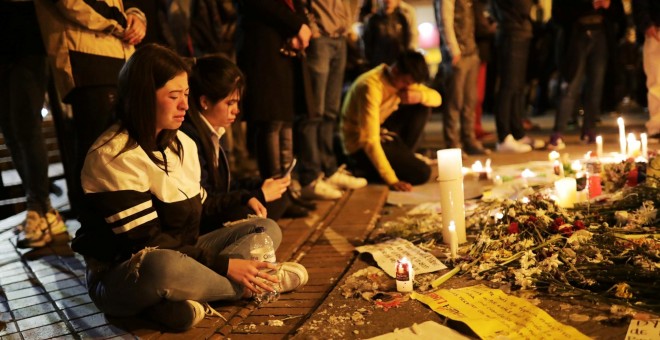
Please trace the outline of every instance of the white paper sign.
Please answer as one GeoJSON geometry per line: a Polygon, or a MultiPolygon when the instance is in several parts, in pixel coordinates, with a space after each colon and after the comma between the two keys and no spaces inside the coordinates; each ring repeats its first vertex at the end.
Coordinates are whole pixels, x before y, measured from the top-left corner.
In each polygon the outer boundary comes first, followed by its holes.
{"type": "Polygon", "coordinates": [[[649,320],[632,320],[629,326],[625,339],[628,340],[645,340],[660,339],[660,319],[653,319],[649,320]]]}
{"type": "Polygon", "coordinates": [[[410,260],[416,274],[428,273],[448,268],[444,264],[431,254],[417,247],[413,244],[405,239],[398,238],[380,244],[361,246],[355,249],[361,253],[367,252],[371,253],[379,266],[382,269],[389,275],[394,278],[396,277],[395,272],[395,262],[405,256],[410,260]]]}

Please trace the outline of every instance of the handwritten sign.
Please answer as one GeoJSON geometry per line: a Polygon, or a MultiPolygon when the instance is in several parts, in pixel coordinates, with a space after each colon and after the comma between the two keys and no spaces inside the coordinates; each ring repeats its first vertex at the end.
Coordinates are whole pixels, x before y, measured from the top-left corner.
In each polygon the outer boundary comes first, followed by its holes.
{"type": "Polygon", "coordinates": [[[632,320],[629,326],[625,339],[628,340],[645,340],[660,339],[660,319],[654,319],[650,320],[632,320]]]}
{"type": "Polygon", "coordinates": [[[378,244],[357,247],[356,250],[362,253],[366,252],[371,253],[380,268],[384,270],[389,275],[394,278],[396,277],[395,270],[395,262],[405,256],[411,261],[416,274],[429,273],[447,268],[444,264],[431,254],[417,247],[413,244],[405,239],[398,238],[378,244]]]}
{"type": "Polygon", "coordinates": [[[590,339],[575,328],[560,323],[542,310],[523,299],[508,295],[498,289],[492,289],[482,285],[456,289],[440,289],[423,294],[413,293],[411,297],[426,304],[438,313],[454,320],[460,321],[466,324],[481,338],[490,339],[500,337],[515,339],[545,339],[549,340],[578,339],[590,339]]]}

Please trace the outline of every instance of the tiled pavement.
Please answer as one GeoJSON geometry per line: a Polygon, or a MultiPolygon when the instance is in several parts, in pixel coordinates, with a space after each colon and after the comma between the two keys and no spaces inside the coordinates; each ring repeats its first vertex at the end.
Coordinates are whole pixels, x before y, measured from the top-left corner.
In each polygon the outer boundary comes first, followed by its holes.
{"type": "MultiPolygon", "coordinates": [[[[195,328],[185,333],[162,333],[149,323],[136,319],[107,319],[91,302],[84,285],[84,264],[81,256],[68,249],[68,235],[59,235],[51,245],[42,249],[26,250],[15,248],[14,226],[23,219],[20,215],[0,222],[0,336],[4,339],[84,339],[89,338],[132,339],[138,337],[142,339],[242,338],[281,339],[294,332],[323,300],[354,258],[353,245],[361,243],[374,225],[387,192],[384,186],[370,186],[347,194],[337,202],[318,202],[318,209],[306,219],[285,219],[280,221],[284,233],[283,242],[277,252],[278,259],[300,262],[308,268],[311,280],[302,290],[282,296],[279,300],[261,308],[248,304],[214,306],[230,321],[226,323],[220,318],[207,318],[195,328]],[[283,326],[268,326],[268,320],[283,320],[283,326]]],[[[80,225],[75,221],[66,221],[72,236],[80,225]]]]}

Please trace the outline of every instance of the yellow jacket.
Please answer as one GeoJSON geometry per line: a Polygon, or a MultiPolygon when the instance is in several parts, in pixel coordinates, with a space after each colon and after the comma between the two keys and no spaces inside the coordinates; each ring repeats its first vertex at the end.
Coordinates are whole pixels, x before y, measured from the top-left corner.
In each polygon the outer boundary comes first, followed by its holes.
{"type": "MultiPolygon", "coordinates": [[[[382,179],[389,185],[400,182],[386,157],[380,141],[381,124],[398,108],[400,101],[397,89],[388,81],[386,73],[387,64],[382,64],[361,75],[352,85],[347,94],[342,107],[342,123],[343,141],[346,151],[350,154],[363,149],[379,173],[382,179]]],[[[421,104],[428,107],[438,107],[441,103],[441,97],[438,92],[421,84],[413,84],[407,89],[419,91],[422,95],[421,104]]]]}

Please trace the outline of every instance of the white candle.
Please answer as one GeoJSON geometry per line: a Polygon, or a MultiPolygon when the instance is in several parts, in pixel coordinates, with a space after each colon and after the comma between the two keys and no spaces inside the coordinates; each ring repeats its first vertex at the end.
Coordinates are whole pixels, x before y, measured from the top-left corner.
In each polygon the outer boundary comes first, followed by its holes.
{"type": "Polygon", "coordinates": [[[641,156],[646,159],[648,159],[648,138],[646,133],[642,133],[640,136],[641,142],[641,150],[642,154],[641,156]]]}
{"type": "Polygon", "coordinates": [[[577,199],[577,188],[576,179],[568,177],[555,181],[555,188],[557,196],[557,205],[563,208],[572,208],[577,199]]]}
{"type": "Polygon", "coordinates": [[[622,117],[618,117],[620,118],[617,118],[617,122],[619,131],[619,139],[625,139],[626,134],[625,133],[625,127],[624,120],[622,117]]]}
{"type": "Polygon", "coordinates": [[[619,141],[620,145],[620,152],[621,156],[625,159],[626,157],[626,138],[624,137],[620,137],[619,141]]]}
{"type": "Polygon", "coordinates": [[[636,158],[639,155],[641,147],[641,142],[637,141],[635,136],[633,133],[629,133],[627,137],[627,153],[628,157],[636,158]]]}
{"type": "Polygon", "coordinates": [[[457,255],[458,245],[458,238],[456,232],[456,227],[454,221],[450,221],[449,228],[448,226],[450,236],[450,240],[449,244],[450,244],[451,259],[456,259],[457,255]]]}
{"type": "Polygon", "coordinates": [[[396,285],[398,292],[413,292],[414,270],[411,262],[405,257],[397,261],[395,265],[396,285]]]}
{"type": "Polygon", "coordinates": [[[463,184],[462,163],[462,153],[461,149],[456,148],[452,149],[437,150],[438,168],[438,177],[440,189],[440,202],[442,211],[443,237],[444,242],[448,244],[450,237],[448,228],[450,221],[455,221],[455,225],[459,243],[463,243],[467,241],[466,237],[465,222],[465,204],[463,184]]]}
{"type": "Polygon", "coordinates": [[[596,137],[596,143],[597,147],[596,156],[599,158],[603,156],[603,137],[600,135],[596,137]]]}

